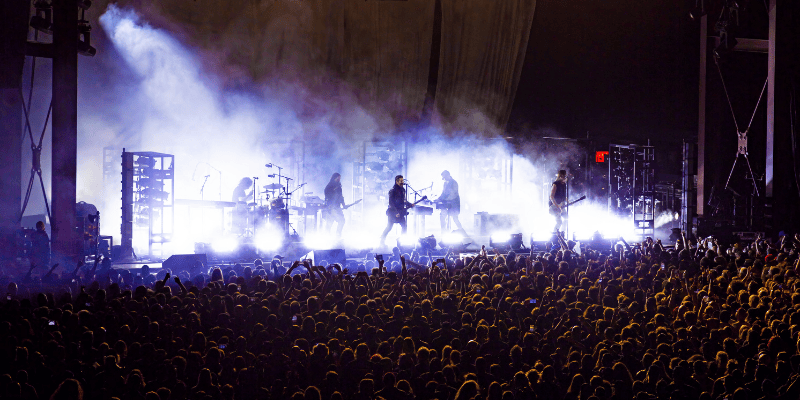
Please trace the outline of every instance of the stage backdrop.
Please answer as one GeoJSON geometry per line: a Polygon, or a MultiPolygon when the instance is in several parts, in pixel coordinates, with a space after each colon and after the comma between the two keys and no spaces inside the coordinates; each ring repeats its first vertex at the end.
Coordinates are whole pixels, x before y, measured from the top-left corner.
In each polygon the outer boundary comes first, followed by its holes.
{"type": "Polygon", "coordinates": [[[535,0],[442,0],[442,41],[436,97],[436,105],[443,125],[453,129],[466,129],[486,122],[503,129],[509,118],[524,61],[536,4],[535,0]],[[481,114],[486,117],[486,121],[480,120],[481,114]]]}
{"type": "MultiPolygon", "coordinates": [[[[112,3],[135,10],[149,23],[174,33],[179,40],[200,51],[207,67],[218,73],[225,84],[245,85],[249,82],[299,86],[316,96],[327,94],[332,98],[346,97],[375,115],[384,113],[395,123],[421,116],[428,84],[435,0],[379,1],[369,0],[245,0],[234,2],[227,0],[120,0],[112,3]]],[[[437,120],[448,130],[475,129],[475,119],[464,117],[477,111],[488,117],[487,121],[502,129],[508,119],[522,67],[535,8],[536,0],[440,0],[442,8],[442,39],[436,96],[437,120]]],[[[98,1],[90,10],[94,23],[110,2],[98,1]]]]}

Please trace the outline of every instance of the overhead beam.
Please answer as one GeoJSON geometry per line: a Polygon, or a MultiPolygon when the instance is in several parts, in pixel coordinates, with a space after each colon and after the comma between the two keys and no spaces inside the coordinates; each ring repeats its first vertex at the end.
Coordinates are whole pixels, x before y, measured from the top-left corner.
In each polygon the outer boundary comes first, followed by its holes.
{"type": "MultiPolygon", "coordinates": [[[[761,53],[768,53],[770,40],[757,39],[745,38],[736,38],[737,43],[735,47],[733,47],[732,51],[750,52],[761,53]]],[[[715,46],[720,46],[720,36],[713,36],[715,42],[715,46]]]]}

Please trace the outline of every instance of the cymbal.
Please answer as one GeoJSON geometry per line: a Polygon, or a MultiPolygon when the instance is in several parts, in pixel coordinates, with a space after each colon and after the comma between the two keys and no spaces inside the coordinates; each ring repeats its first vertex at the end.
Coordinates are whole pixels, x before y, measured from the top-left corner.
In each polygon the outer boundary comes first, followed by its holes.
{"type": "Polygon", "coordinates": [[[263,187],[264,189],[271,190],[277,190],[282,188],[284,187],[280,184],[274,183],[273,184],[265,185],[263,187]]]}

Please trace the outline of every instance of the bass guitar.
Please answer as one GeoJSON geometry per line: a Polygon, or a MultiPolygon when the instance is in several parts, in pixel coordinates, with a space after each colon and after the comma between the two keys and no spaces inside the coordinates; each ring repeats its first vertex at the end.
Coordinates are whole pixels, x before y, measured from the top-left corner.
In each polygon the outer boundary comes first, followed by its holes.
{"type": "Polygon", "coordinates": [[[554,204],[550,203],[550,214],[555,215],[560,215],[565,209],[574,204],[586,199],[586,195],[582,196],[578,199],[574,201],[568,203],[566,202],[561,203],[560,209],[554,204]]]}
{"type": "Polygon", "coordinates": [[[396,209],[390,206],[386,211],[386,215],[392,218],[403,218],[409,214],[408,209],[425,200],[427,200],[427,196],[423,196],[422,198],[415,202],[411,204],[400,209],[396,209]]]}

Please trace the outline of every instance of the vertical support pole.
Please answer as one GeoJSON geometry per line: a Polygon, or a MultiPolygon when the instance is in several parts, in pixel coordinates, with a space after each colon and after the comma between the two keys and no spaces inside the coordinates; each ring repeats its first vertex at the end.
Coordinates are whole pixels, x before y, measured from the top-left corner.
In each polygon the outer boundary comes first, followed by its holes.
{"type": "Polygon", "coordinates": [[[75,215],[76,199],[77,128],[77,102],[78,12],[76,0],[53,0],[53,81],[52,85],[53,101],[52,124],[52,211],[53,215],[52,230],[53,253],[56,258],[66,261],[76,261],[79,255],[80,237],[76,229],[76,219],[75,215]]]}
{"type": "Polygon", "coordinates": [[[15,257],[14,250],[13,236],[20,226],[18,221],[21,211],[22,167],[23,119],[21,91],[24,62],[24,51],[27,35],[30,10],[30,3],[25,0],[2,0],[0,4],[0,41],[0,139],[3,143],[0,147],[0,216],[0,257],[15,257]]]}
{"type": "Polygon", "coordinates": [[[702,15],[700,23],[700,55],[699,78],[699,102],[698,125],[697,164],[696,211],[698,217],[703,217],[704,213],[705,199],[705,153],[706,131],[706,97],[708,45],[708,15],[702,15]]]}
{"type": "Polygon", "coordinates": [[[768,12],[769,23],[768,66],[767,114],[766,139],[766,163],[765,168],[766,198],[773,198],[775,174],[774,167],[775,161],[774,157],[775,151],[775,134],[774,130],[775,122],[775,93],[776,63],[775,59],[776,53],[776,29],[777,31],[776,4],[777,0],[770,0],[768,12]]]}

